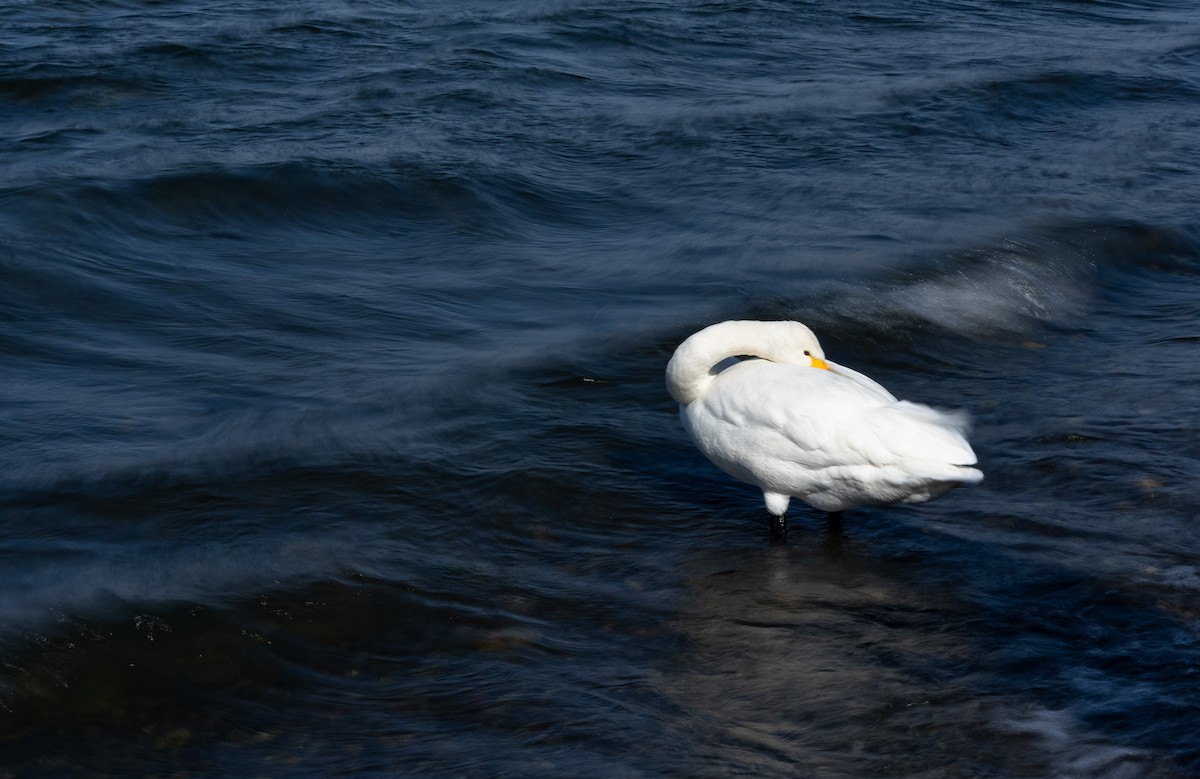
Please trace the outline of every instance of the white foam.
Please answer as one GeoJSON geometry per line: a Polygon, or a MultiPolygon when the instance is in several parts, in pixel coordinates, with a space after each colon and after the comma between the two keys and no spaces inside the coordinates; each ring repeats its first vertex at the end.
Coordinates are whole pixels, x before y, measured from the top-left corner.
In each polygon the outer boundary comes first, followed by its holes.
{"type": "Polygon", "coordinates": [[[1097,734],[1091,733],[1068,711],[1037,707],[1028,712],[996,723],[995,728],[1004,733],[1030,736],[1054,766],[1052,775],[1066,779],[1130,779],[1144,774],[1147,765],[1153,756],[1151,752],[1112,744],[1097,734]]]}
{"type": "Polygon", "coordinates": [[[919,319],[957,333],[990,336],[1025,334],[1037,323],[1061,323],[1083,313],[1092,294],[1094,265],[1078,250],[1051,245],[1046,247],[1010,242],[996,249],[982,250],[932,269],[924,275],[879,286],[845,288],[836,297],[836,307],[888,329],[898,319],[919,319]]]}

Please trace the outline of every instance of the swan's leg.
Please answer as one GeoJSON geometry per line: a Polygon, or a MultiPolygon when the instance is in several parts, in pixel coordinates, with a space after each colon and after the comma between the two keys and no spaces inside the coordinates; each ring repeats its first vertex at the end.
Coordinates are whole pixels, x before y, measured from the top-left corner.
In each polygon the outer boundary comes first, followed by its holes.
{"type": "Polygon", "coordinates": [[[786,538],[787,532],[787,520],[785,514],[773,515],[772,513],[770,523],[770,533],[773,540],[782,540],[786,538]]]}
{"type": "Polygon", "coordinates": [[[843,516],[843,511],[837,511],[835,512],[829,512],[827,519],[827,531],[831,534],[839,534],[842,532],[843,516]]]}

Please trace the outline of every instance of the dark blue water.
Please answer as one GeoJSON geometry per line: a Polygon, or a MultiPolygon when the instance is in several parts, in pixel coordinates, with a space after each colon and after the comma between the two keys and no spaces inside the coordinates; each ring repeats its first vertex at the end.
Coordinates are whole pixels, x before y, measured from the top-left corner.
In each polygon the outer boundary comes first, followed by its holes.
{"type": "Polygon", "coordinates": [[[0,48],[0,776],[897,777],[1177,777],[1200,774],[1200,16],[1192,2],[933,0],[915,2],[310,2],[52,0],[3,3],[0,48]],[[985,484],[921,507],[856,510],[837,536],[818,513],[797,507],[787,546],[771,545],[759,493],[718,473],[686,440],[662,381],[666,359],[688,333],[725,318],[798,318],[814,327],[829,355],[916,401],[971,410],[985,484]]]}

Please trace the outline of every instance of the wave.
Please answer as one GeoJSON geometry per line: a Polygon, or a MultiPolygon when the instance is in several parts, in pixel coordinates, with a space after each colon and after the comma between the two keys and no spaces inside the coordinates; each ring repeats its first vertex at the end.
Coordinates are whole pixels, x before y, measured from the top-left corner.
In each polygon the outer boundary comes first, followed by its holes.
{"type": "Polygon", "coordinates": [[[297,228],[332,233],[359,232],[394,236],[421,230],[490,239],[510,238],[562,227],[604,227],[633,218],[645,219],[636,202],[622,202],[592,192],[588,186],[558,177],[551,169],[534,167],[520,172],[510,168],[445,160],[436,164],[402,156],[377,165],[326,159],[292,160],[254,164],[203,164],[137,178],[120,177],[102,182],[92,179],[40,182],[0,190],[0,198],[29,225],[62,222],[64,215],[97,238],[126,235],[175,238],[190,235],[247,239],[266,231],[297,228]]]}
{"type": "Polygon", "coordinates": [[[1099,296],[1111,291],[1129,292],[1139,273],[1192,272],[1200,262],[1200,246],[1189,233],[1149,225],[1090,222],[1076,222],[1030,230],[1020,236],[997,240],[994,244],[905,263],[882,279],[828,283],[815,306],[787,307],[787,313],[818,322],[823,328],[845,333],[844,338],[863,337],[875,342],[903,339],[906,332],[925,338],[932,332],[957,337],[1006,340],[1032,338],[1047,329],[1085,327],[1087,311],[1099,296]]]}

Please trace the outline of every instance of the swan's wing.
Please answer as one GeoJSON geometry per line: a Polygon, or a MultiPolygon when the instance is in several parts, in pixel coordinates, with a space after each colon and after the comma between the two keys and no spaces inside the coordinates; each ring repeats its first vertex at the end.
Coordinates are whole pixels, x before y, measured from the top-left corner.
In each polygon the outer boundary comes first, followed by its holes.
{"type": "Polygon", "coordinates": [[[857,392],[854,398],[843,383],[822,382],[813,397],[820,403],[814,407],[834,423],[833,439],[841,443],[835,448],[848,454],[852,452],[862,454],[870,465],[883,465],[922,462],[972,466],[977,458],[965,438],[970,425],[967,413],[959,411],[942,411],[920,404],[898,400],[884,387],[863,374],[829,361],[830,369],[836,376],[850,380],[857,392]],[[877,403],[862,403],[861,398],[873,398],[877,403]]]}
{"type": "Polygon", "coordinates": [[[697,409],[692,425],[718,449],[762,469],[784,468],[788,462],[810,469],[862,464],[878,466],[917,461],[970,465],[977,460],[965,438],[966,416],[943,412],[918,404],[898,401],[879,384],[859,373],[836,365],[830,372],[807,367],[758,362],[735,367],[715,385],[697,409]]]}
{"type": "Polygon", "coordinates": [[[704,397],[687,408],[684,423],[700,448],[724,469],[746,480],[745,473],[763,474],[797,465],[806,469],[820,469],[852,462],[868,462],[870,454],[862,449],[877,445],[872,441],[859,441],[847,427],[848,422],[888,401],[880,396],[880,390],[891,398],[879,385],[815,368],[749,360],[724,372],[704,397]]]}

